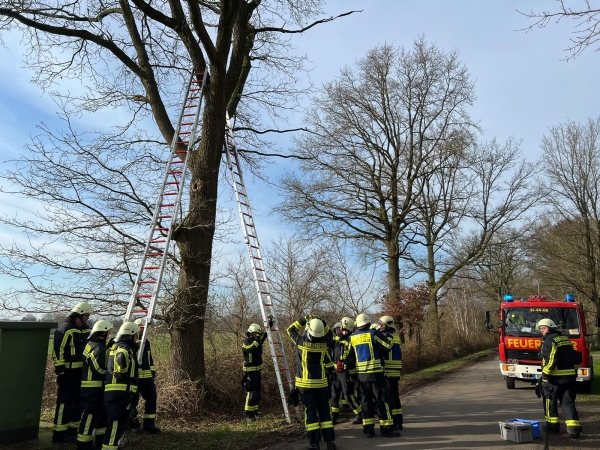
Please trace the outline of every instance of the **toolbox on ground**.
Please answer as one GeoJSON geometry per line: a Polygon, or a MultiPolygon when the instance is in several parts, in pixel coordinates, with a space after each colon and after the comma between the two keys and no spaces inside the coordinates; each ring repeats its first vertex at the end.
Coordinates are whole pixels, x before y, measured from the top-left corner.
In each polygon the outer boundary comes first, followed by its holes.
{"type": "Polygon", "coordinates": [[[541,437],[540,423],[539,421],[528,420],[524,419],[514,418],[515,419],[510,419],[506,421],[507,423],[512,422],[518,422],[532,425],[533,429],[532,430],[533,439],[536,439],[541,437]]]}
{"type": "Polygon", "coordinates": [[[519,422],[499,422],[501,434],[502,439],[510,441],[519,443],[526,442],[533,442],[533,427],[531,424],[527,424],[519,422]]]}

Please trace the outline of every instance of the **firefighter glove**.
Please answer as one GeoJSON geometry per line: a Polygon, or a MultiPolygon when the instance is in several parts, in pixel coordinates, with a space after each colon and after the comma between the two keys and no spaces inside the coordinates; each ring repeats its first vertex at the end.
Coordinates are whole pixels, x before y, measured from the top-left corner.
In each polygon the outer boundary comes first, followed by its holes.
{"type": "Polygon", "coordinates": [[[268,318],[268,322],[269,328],[272,328],[273,327],[274,319],[272,315],[269,315],[268,318]]]}
{"type": "Polygon", "coordinates": [[[307,319],[304,317],[302,317],[298,319],[298,323],[299,322],[301,326],[305,326],[307,322],[307,319]]]}
{"type": "Polygon", "coordinates": [[[290,393],[287,399],[288,403],[289,404],[295,407],[297,407],[299,403],[301,397],[301,393],[299,389],[295,387],[294,388],[290,393]]]}
{"type": "Polygon", "coordinates": [[[57,368],[56,366],[54,370],[56,375],[60,376],[65,374],[65,367],[63,366],[58,366],[57,368]]]}
{"type": "Polygon", "coordinates": [[[343,362],[341,361],[339,361],[337,362],[336,371],[340,373],[343,372],[344,368],[343,367],[343,362]]]}
{"type": "Polygon", "coordinates": [[[538,380],[538,381],[535,388],[535,393],[538,398],[541,398],[542,396],[542,384],[541,380],[538,380]]]}

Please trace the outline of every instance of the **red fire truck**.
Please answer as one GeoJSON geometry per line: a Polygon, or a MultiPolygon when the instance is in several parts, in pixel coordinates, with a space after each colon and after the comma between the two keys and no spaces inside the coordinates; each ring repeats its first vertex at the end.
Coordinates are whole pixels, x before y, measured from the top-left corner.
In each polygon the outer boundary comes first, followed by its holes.
{"type": "MultiPolygon", "coordinates": [[[[514,299],[512,295],[506,294],[500,307],[499,316],[500,320],[499,335],[499,362],[500,370],[506,381],[507,389],[514,389],[516,380],[533,382],[541,377],[541,359],[539,355],[542,335],[537,326],[538,321],[544,318],[552,319],[557,325],[560,332],[564,335],[569,337],[577,354],[576,360],[579,364],[577,368],[577,381],[582,383],[580,390],[584,392],[589,391],[593,377],[593,364],[588,343],[586,341],[586,325],[585,314],[581,303],[575,301],[574,294],[567,294],[564,301],[552,301],[547,299],[545,295],[534,295],[527,299],[514,299]]],[[[488,310],[486,314],[486,322],[489,329],[493,328],[488,310]]],[[[598,317],[595,324],[598,325],[598,317]]]]}

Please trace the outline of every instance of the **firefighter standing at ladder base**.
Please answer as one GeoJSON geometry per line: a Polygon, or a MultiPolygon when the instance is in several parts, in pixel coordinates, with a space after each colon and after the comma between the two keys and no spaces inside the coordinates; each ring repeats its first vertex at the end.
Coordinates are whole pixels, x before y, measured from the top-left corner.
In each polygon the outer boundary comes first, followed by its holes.
{"type": "Polygon", "coordinates": [[[394,429],[394,424],[390,409],[389,395],[381,359],[386,356],[392,346],[388,338],[379,331],[370,328],[371,322],[370,317],[365,314],[359,314],[356,319],[357,330],[351,336],[351,342],[353,350],[348,356],[348,370],[356,369],[359,386],[360,397],[362,406],[363,431],[369,439],[375,436],[374,402],[377,409],[382,437],[397,437],[401,434],[394,429]]]}
{"type": "MultiPolygon", "coordinates": [[[[261,371],[263,367],[263,344],[268,335],[266,331],[263,333],[260,325],[253,323],[249,327],[246,333],[246,337],[242,345],[244,360],[243,369],[244,373],[243,384],[247,392],[245,406],[245,417],[247,422],[255,421],[261,397],[261,371]]],[[[273,318],[269,316],[267,325],[271,328],[273,325],[273,318]]]]}
{"type": "Polygon", "coordinates": [[[297,374],[295,380],[295,386],[300,390],[305,410],[305,423],[310,450],[320,450],[321,432],[329,450],[336,449],[334,431],[330,413],[328,379],[334,378],[335,371],[328,353],[328,341],[325,335],[325,326],[322,320],[313,318],[307,323],[306,318],[300,318],[287,328],[287,333],[294,342],[297,348],[296,357],[297,374]],[[298,333],[305,325],[309,325],[303,336],[298,333]]]}
{"type": "Polygon", "coordinates": [[[132,322],[126,322],[121,325],[110,351],[108,358],[104,398],[107,408],[108,420],[102,450],[117,450],[119,441],[129,426],[130,420],[130,411],[134,395],[137,393],[138,373],[138,368],[135,355],[136,343],[140,329],[138,325],[132,322]]]}
{"type": "MultiPolygon", "coordinates": [[[[131,428],[134,432],[139,431],[140,427],[137,408],[140,396],[144,399],[145,403],[144,410],[142,431],[152,434],[157,434],[162,431],[155,424],[157,408],[157,392],[154,380],[156,375],[156,371],[152,355],[150,342],[147,338],[143,350],[141,365],[139,368],[138,387],[138,392],[134,395],[133,404],[131,410],[131,428]]],[[[134,321],[140,328],[140,335],[146,325],[146,318],[139,318],[134,321]]],[[[137,340],[136,345],[139,353],[140,349],[141,341],[137,340]]]]}
{"type": "Polygon", "coordinates": [[[53,356],[58,387],[52,442],[57,443],[72,442],[76,440],[79,424],[83,410],[80,396],[83,362],[83,354],[90,331],[87,322],[94,309],[86,302],[80,302],[72,309],[67,319],[54,333],[53,356]]]}
{"type": "Polygon", "coordinates": [[[333,423],[335,424],[337,419],[336,410],[339,414],[339,408],[336,408],[340,397],[345,400],[350,406],[355,416],[353,424],[362,424],[361,406],[354,393],[354,385],[349,377],[357,372],[354,368],[350,373],[347,367],[347,357],[351,350],[350,336],[354,329],[354,320],[348,317],[343,317],[341,321],[341,328],[340,335],[335,342],[334,353],[334,362],[336,370],[337,383],[339,384],[340,391],[332,390],[332,397],[331,399],[333,423]]]}
{"type": "Polygon", "coordinates": [[[576,395],[576,388],[575,351],[568,337],[561,335],[558,331],[555,323],[550,319],[543,319],[536,323],[543,336],[542,345],[540,349],[540,355],[542,359],[542,367],[541,390],[544,397],[544,407],[546,422],[546,431],[560,433],[560,424],[558,414],[558,402],[560,401],[568,432],[571,438],[579,438],[582,430],[575,405],[576,395]]]}
{"type": "Polygon", "coordinates": [[[384,372],[390,387],[390,395],[392,411],[392,416],[395,428],[398,430],[403,430],[403,415],[399,392],[399,384],[402,368],[402,354],[400,337],[395,333],[394,320],[391,316],[385,316],[379,318],[380,331],[385,334],[391,342],[392,347],[389,353],[384,358],[384,372]]]}
{"type": "Polygon", "coordinates": [[[77,450],[94,450],[94,434],[97,449],[101,448],[106,428],[107,416],[103,398],[106,374],[107,352],[107,343],[108,335],[113,326],[109,321],[99,320],[93,325],[88,342],[83,353],[83,365],[81,387],[81,396],[84,401],[84,409],[79,428],[77,439],[77,450]]]}

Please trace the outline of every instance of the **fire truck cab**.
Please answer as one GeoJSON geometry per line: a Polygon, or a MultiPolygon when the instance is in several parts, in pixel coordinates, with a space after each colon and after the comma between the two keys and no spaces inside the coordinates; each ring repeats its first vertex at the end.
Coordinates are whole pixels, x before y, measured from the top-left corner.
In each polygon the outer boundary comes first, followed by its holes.
{"type": "MultiPolygon", "coordinates": [[[[516,380],[534,382],[541,377],[541,358],[539,354],[542,340],[542,335],[536,324],[544,318],[552,319],[557,325],[559,331],[570,339],[576,352],[577,372],[577,382],[583,383],[579,388],[584,392],[589,391],[593,377],[593,362],[588,344],[585,338],[587,333],[585,315],[582,304],[575,301],[574,294],[567,294],[564,301],[551,301],[544,295],[533,295],[528,299],[516,299],[510,294],[506,294],[497,314],[500,320],[499,333],[499,368],[506,381],[507,389],[514,389],[516,380]]],[[[486,321],[489,329],[494,328],[489,319],[489,312],[486,312],[486,321]]]]}

